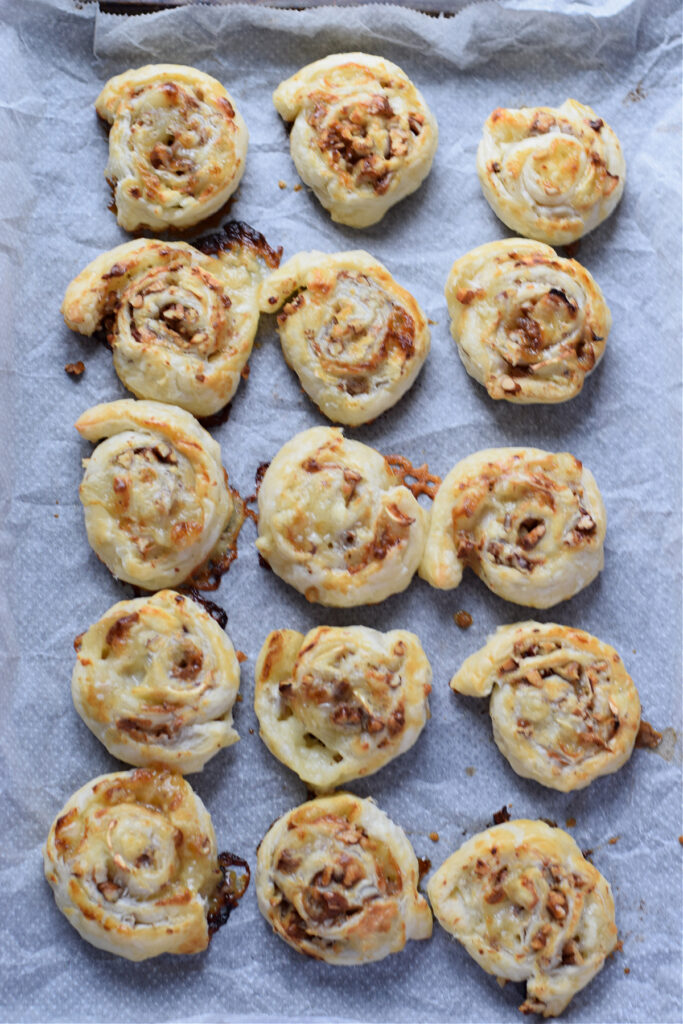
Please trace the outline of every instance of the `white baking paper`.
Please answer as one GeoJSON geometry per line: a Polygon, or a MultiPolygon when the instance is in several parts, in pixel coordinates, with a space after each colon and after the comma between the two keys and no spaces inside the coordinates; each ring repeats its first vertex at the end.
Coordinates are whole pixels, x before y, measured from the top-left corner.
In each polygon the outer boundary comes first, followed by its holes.
{"type": "MultiPolygon", "coordinates": [[[[243,739],[190,779],[212,813],[219,844],[255,863],[255,846],[274,819],[306,798],[305,788],[261,743],[252,706],[254,661],[269,629],[357,623],[417,631],[434,668],[431,720],[412,750],[371,778],[348,787],[375,800],[408,833],[417,853],[437,866],[505,804],[513,816],[576,820],[569,830],[613,885],[622,947],[564,1015],[571,1022],[672,1022],[681,1020],[681,742],[680,463],[681,267],[680,10],[676,0],[543,3],[539,0],[476,3],[445,20],[386,5],[294,11],[250,6],[194,6],[141,16],[99,15],[95,5],[59,0],[0,3],[0,269],[2,508],[0,531],[2,637],[0,1015],[4,1021],[516,1021],[523,987],[496,985],[436,923],[433,937],[377,964],[347,970],[309,961],[275,937],[258,913],[253,887],[205,954],[132,964],[86,945],[57,910],[42,873],[42,846],[51,822],[70,795],[94,776],[120,768],[78,718],[69,697],[74,637],[131,590],[113,580],[88,547],[77,492],[87,446],[72,427],[78,415],[92,404],[125,396],[106,348],[67,331],[58,312],[65,287],[89,260],[126,239],[108,208],[107,139],[92,105],[106,78],[134,65],[166,61],[195,65],[223,81],[245,115],[251,138],[246,172],[230,215],[254,226],[289,257],[301,249],[367,248],[412,292],[432,319],[432,351],[416,386],[391,412],[349,434],[387,453],[399,452],[443,475],[464,455],[490,445],[523,444],[573,452],[595,473],[608,509],[606,564],[602,577],[574,599],[538,616],[587,629],[618,648],[639,688],[646,720],[668,731],[660,752],[637,751],[625,768],[576,794],[561,795],[516,776],[494,746],[486,704],[454,696],[447,686],[454,669],[499,625],[528,617],[528,612],[494,597],[469,571],[458,591],[440,593],[416,579],[406,592],[375,607],[332,612],[311,604],[258,564],[253,523],[244,526],[237,560],[214,597],[227,611],[233,644],[247,654],[235,723],[243,739]],[[594,275],[608,299],[614,322],[605,358],[578,398],[561,407],[496,404],[464,371],[451,338],[442,288],[452,261],[472,247],[509,235],[482,198],[474,167],[481,125],[494,107],[560,103],[568,96],[588,103],[619,132],[628,168],[626,191],[616,214],[579,244],[578,257],[594,275]],[[384,55],[402,66],[423,92],[440,123],[440,144],[432,172],[421,189],[364,232],[334,225],[306,187],[298,191],[286,133],[269,97],[280,80],[326,53],[356,49],[384,55]],[[471,612],[475,624],[464,633],[452,621],[459,608],[471,612]],[[87,368],[80,380],[67,376],[63,365],[82,358],[87,368]]],[[[255,469],[297,431],[324,422],[284,363],[271,317],[263,319],[248,381],[241,383],[227,422],[215,429],[232,482],[245,495],[253,490],[255,469]]]]}

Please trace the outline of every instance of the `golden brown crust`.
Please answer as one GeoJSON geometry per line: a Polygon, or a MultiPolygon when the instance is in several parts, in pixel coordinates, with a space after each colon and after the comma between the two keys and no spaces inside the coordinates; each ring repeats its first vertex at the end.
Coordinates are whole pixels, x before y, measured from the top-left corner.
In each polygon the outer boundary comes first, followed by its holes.
{"type": "Polygon", "coordinates": [[[517,820],[501,824],[472,837],[440,867],[428,884],[429,899],[438,922],[453,935],[484,970],[500,978],[527,982],[527,997],[520,1010],[549,1017],[560,1014],[574,995],[596,975],[618,940],[610,885],[590,862],[585,860],[573,839],[565,832],[539,821],[517,820]]]}
{"type": "Polygon", "coordinates": [[[301,253],[289,260],[271,276],[263,290],[262,310],[281,311],[276,318],[285,360],[297,374],[304,390],[327,417],[335,422],[357,425],[370,421],[395,404],[414,382],[429,352],[430,336],[426,318],[412,295],[396,283],[384,266],[363,250],[328,255],[320,252],[301,253]]]}
{"type": "Polygon", "coordinates": [[[201,250],[186,243],[142,239],[124,244],[96,258],[68,286],[61,309],[68,327],[87,335],[103,330],[113,351],[114,366],[120,379],[136,396],[178,405],[201,418],[214,414],[233,398],[251,351],[259,320],[259,297],[263,280],[279,261],[279,252],[271,249],[263,237],[244,224],[232,222],[219,233],[201,242],[201,250]]]}
{"type": "Polygon", "coordinates": [[[239,665],[229,636],[197,602],[173,591],[160,591],[154,595],[116,604],[78,639],[77,659],[72,678],[72,695],[77,712],[112,755],[127,763],[139,766],[159,764],[184,774],[201,771],[207,761],[221,749],[234,743],[240,738],[232,727],[232,710],[240,683],[239,665]]]}
{"type": "Polygon", "coordinates": [[[86,529],[91,546],[115,576],[151,591],[180,584],[208,557],[230,517],[234,506],[221,460],[220,447],[189,413],[174,406],[148,401],[122,400],[95,406],[80,417],[75,426],[84,438],[100,443],[85,464],[85,473],[78,493],[85,510],[86,529]]]}
{"type": "Polygon", "coordinates": [[[491,696],[490,708],[496,745],[518,774],[564,792],[585,787],[597,777],[616,771],[629,759],[639,730],[640,704],[637,691],[616,650],[586,632],[561,625],[529,621],[500,627],[481,650],[468,657],[449,684],[455,691],[472,696],[491,696]]]}
{"type": "Polygon", "coordinates": [[[479,451],[458,463],[444,479],[434,503],[420,574],[432,585],[447,590],[460,584],[464,567],[468,564],[495,594],[515,603],[544,609],[569,598],[593,580],[603,566],[603,548],[607,515],[593,475],[573,455],[528,448],[502,448],[479,451]]]}
{"type": "Polygon", "coordinates": [[[494,110],[485,123],[477,155],[477,170],[484,195],[494,211],[506,225],[519,234],[553,245],[566,245],[592,230],[614,210],[624,192],[625,164],[616,133],[589,107],[569,99],[559,108],[543,107],[494,110]]]}
{"type": "Polygon", "coordinates": [[[236,189],[244,172],[248,139],[247,128],[230,95],[218,81],[197,69],[181,65],[157,64],[129,70],[108,80],[96,102],[97,113],[112,125],[109,138],[109,160],[104,174],[113,187],[118,223],[129,232],[144,229],[163,231],[170,227],[183,228],[196,224],[220,209],[236,189]]]}
{"type": "Polygon", "coordinates": [[[415,743],[429,715],[428,696],[431,689],[431,668],[417,637],[403,629],[384,633],[361,626],[337,627],[321,626],[304,635],[291,630],[279,630],[267,636],[256,665],[255,709],[260,725],[260,734],[270,751],[316,791],[327,791],[352,779],[374,773],[415,743]]]}
{"type": "Polygon", "coordinates": [[[299,806],[275,822],[259,845],[256,882],[259,910],[281,938],[298,951],[331,964],[352,965],[375,961],[404,948],[407,940],[431,937],[431,915],[425,899],[417,892],[418,868],[416,857],[403,831],[368,799],[362,800],[346,792],[319,799],[299,806]]]}
{"type": "Polygon", "coordinates": [[[45,875],[54,892],[57,905],[83,938],[97,947],[131,960],[141,960],[164,953],[196,953],[206,948],[209,941],[208,913],[211,901],[222,882],[213,827],[205,806],[182,777],[167,770],[148,768],[100,776],[75,793],[54,821],[45,846],[45,875]]]}
{"type": "Polygon", "coordinates": [[[480,246],[454,262],[445,289],[451,321],[451,332],[467,372],[486,387],[490,397],[518,403],[552,403],[566,401],[580,392],[585,378],[602,358],[612,318],[599,287],[587,270],[574,260],[560,258],[553,249],[542,243],[513,238],[480,246]]]}
{"type": "Polygon", "coordinates": [[[380,57],[357,52],[332,55],[306,66],[279,86],[272,97],[276,108],[285,121],[294,121],[290,139],[292,157],[300,175],[335,221],[355,227],[366,227],[379,221],[391,206],[417,189],[429,172],[438,141],[438,130],[436,121],[420,93],[400,68],[380,57]]]}
{"type": "Polygon", "coordinates": [[[274,571],[309,599],[327,605],[347,607],[377,602],[407,587],[419,563],[424,544],[426,513],[376,450],[347,438],[336,428],[315,427],[296,435],[281,448],[267,469],[259,491],[259,536],[256,547],[274,571]]]}

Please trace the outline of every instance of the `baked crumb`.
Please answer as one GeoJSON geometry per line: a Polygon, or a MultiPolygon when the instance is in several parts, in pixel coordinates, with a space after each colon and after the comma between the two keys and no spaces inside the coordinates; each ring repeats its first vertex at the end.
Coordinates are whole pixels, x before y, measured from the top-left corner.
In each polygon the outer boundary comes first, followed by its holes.
{"type": "Polygon", "coordinates": [[[566,819],[566,827],[571,828],[575,826],[576,824],[576,820],[574,817],[570,817],[566,819]]]}
{"type": "Polygon", "coordinates": [[[438,842],[440,837],[439,836],[438,832],[434,831],[433,831],[428,834],[428,838],[432,841],[434,842],[438,842]]]}
{"type": "Polygon", "coordinates": [[[473,623],[473,619],[470,613],[464,610],[459,610],[454,615],[454,621],[458,627],[464,630],[469,629],[473,623]]]}
{"type": "Polygon", "coordinates": [[[286,189],[287,188],[287,184],[281,178],[278,182],[278,187],[282,190],[286,189]]]}
{"type": "Polygon", "coordinates": [[[67,363],[64,368],[67,374],[72,375],[70,376],[78,377],[83,374],[85,367],[84,363],[80,360],[73,363],[67,363]]]}

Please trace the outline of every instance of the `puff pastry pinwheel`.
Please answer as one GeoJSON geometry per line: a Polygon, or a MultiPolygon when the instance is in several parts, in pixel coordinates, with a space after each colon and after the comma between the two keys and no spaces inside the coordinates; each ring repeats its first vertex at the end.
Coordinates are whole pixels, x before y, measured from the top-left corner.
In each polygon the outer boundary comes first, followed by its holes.
{"type": "Polygon", "coordinates": [[[79,490],[89,542],[97,555],[116,577],[151,591],[182,583],[208,558],[231,517],[234,507],[218,445],[188,412],[176,407],[149,401],[121,400],[92,407],[79,418],[75,427],[88,441],[101,442],[84,462],[85,473],[79,490]]]}
{"type": "Polygon", "coordinates": [[[258,325],[261,281],[279,263],[279,253],[269,248],[264,237],[244,224],[233,222],[220,232],[197,243],[201,250],[186,243],[141,239],[125,243],[96,258],[68,286],[61,309],[68,327],[88,336],[102,328],[112,349],[115,369],[123,384],[137,396],[178,405],[200,417],[211,416],[232,400],[251,352],[258,325]]]}
{"type": "Polygon", "coordinates": [[[577,261],[559,257],[552,248],[542,243],[515,238],[484,244],[454,262],[445,289],[451,321],[451,332],[468,373],[486,387],[490,397],[520,403],[552,403],[566,401],[580,392],[585,378],[602,358],[611,323],[611,315],[601,291],[591,274],[577,261]]]}
{"type": "Polygon", "coordinates": [[[486,972],[507,980],[527,982],[527,998],[519,1010],[549,1017],[559,1015],[578,991],[585,987],[602,967],[618,941],[611,887],[598,870],[583,857],[575,841],[567,833],[542,822],[521,819],[502,824],[475,835],[441,865],[428,884],[428,895],[438,923],[462,943],[469,954],[486,972]]]}
{"type": "Polygon", "coordinates": [[[569,98],[561,107],[497,108],[486,120],[477,154],[477,170],[484,195],[495,213],[509,228],[525,236],[554,245],[566,245],[594,229],[614,211],[622,195],[625,179],[625,164],[618,138],[614,131],[589,107],[569,98]]]}
{"type": "Polygon", "coordinates": [[[313,602],[331,606],[348,607],[378,602],[407,588],[421,560],[426,535],[427,515],[407,487],[402,484],[386,460],[377,451],[361,443],[346,439],[338,428],[316,427],[298,434],[281,448],[265,473],[258,495],[259,536],[255,546],[274,572],[313,602]]]}
{"type": "Polygon", "coordinates": [[[109,136],[109,157],[105,174],[113,189],[118,223],[129,232],[147,228],[158,231],[195,225],[220,209],[237,188],[244,172],[248,140],[247,128],[231,96],[217,80],[194,68],[180,65],[158,64],[132,69],[112,78],[106,83],[95,104],[98,115],[112,125],[109,136]]]}
{"type": "Polygon", "coordinates": [[[444,479],[435,497],[420,575],[439,590],[458,587],[467,564],[494,593],[510,602],[545,609],[569,598],[589,584],[603,568],[606,515],[602,498],[592,474],[575,457],[567,453],[552,453],[532,448],[493,448],[474,453],[457,464],[444,479]]]}
{"type": "Polygon", "coordinates": [[[44,869],[58,906],[82,937],[96,947],[137,962],[164,953],[197,953],[207,948],[212,934],[228,919],[224,908],[231,896],[222,865],[231,855],[218,855],[212,821],[203,803],[182,776],[162,768],[143,768],[100,776],[74,793],[51,826],[44,852],[44,869]]]}
{"type": "Polygon", "coordinates": [[[347,792],[309,801],[284,815],[272,825],[258,848],[256,891],[260,911],[278,935],[299,952],[335,965],[355,965],[375,961],[402,950],[408,940],[430,938],[433,921],[426,900],[417,892],[418,864],[413,849],[403,831],[369,799],[361,799],[347,792]]]}
{"type": "Polygon", "coordinates": [[[333,421],[356,426],[373,419],[395,404],[414,382],[429,352],[430,336],[426,318],[414,298],[396,283],[384,266],[363,250],[329,255],[319,252],[299,253],[271,275],[262,292],[262,310],[274,311],[284,305],[276,320],[286,361],[297,374],[304,390],[326,416],[333,421]]]}
{"type": "Polygon", "coordinates": [[[495,743],[517,773],[563,793],[583,788],[599,776],[617,771],[631,756],[640,723],[640,704],[636,688],[616,650],[586,632],[565,626],[528,621],[500,627],[483,648],[467,658],[450,683],[452,689],[467,696],[491,696],[490,707],[495,743]]]}
{"type": "Polygon", "coordinates": [[[429,715],[428,695],[431,689],[432,670],[416,635],[400,629],[385,633],[361,626],[334,627],[321,626],[304,635],[293,630],[278,630],[268,635],[256,664],[255,708],[262,737],[271,752],[315,791],[327,791],[352,779],[372,774],[416,743],[429,715]]]}
{"type": "Polygon", "coordinates": [[[399,67],[381,57],[355,52],[331,55],[308,65],[279,85],[273,95],[274,106],[286,122],[294,122],[290,137],[291,155],[300,177],[308,185],[335,222],[359,228],[377,223],[393,205],[416,190],[429,173],[438,142],[437,123],[419,91],[399,67]]]}
{"type": "Polygon", "coordinates": [[[160,764],[183,773],[200,772],[208,760],[221,749],[240,739],[232,726],[232,710],[240,683],[239,664],[230,639],[213,618],[190,598],[167,589],[152,596],[118,603],[76,640],[77,659],[72,678],[72,698],[79,715],[112,755],[133,766],[160,764]]]}

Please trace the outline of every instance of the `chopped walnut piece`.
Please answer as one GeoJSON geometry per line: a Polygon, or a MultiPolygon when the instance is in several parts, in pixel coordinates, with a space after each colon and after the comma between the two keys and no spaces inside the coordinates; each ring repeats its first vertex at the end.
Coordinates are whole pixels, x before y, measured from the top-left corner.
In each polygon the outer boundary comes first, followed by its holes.
{"type": "Polygon", "coordinates": [[[507,805],[503,805],[501,809],[493,814],[493,820],[496,825],[506,822],[510,820],[510,814],[508,810],[507,805]]]}
{"type": "Polygon", "coordinates": [[[544,948],[552,929],[549,924],[543,924],[537,931],[532,938],[530,944],[532,949],[537,950],[544,948]]]}
{"type": "Polygon", "coordinates": [[[470,628],[473,623],[473,619],[470,613],[464,610],[459,610],[454,615],[454,621],[458,627],[464,630],[470,628]]]}
{"type": "Polygon", "coordinates": [[[79,360],[79,361],[71,363],[67,363],[64,368],[67,373],[72,376],[77,377],[81,375],[85,371],[85,366],[83,362],[79,360]]]}
{"type": "Polygon", "coordinates": [[[557,890],[551,890],[548,897],[547,907],[552,916],[559,920],[563,920],[566,916],[567,912],[567,903],[566,898],[563,893],[557,890]]]}

